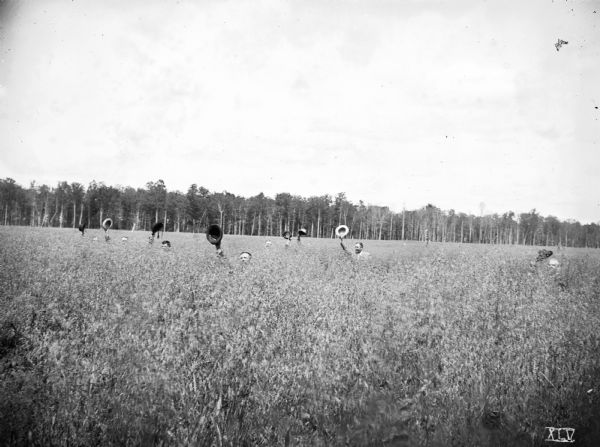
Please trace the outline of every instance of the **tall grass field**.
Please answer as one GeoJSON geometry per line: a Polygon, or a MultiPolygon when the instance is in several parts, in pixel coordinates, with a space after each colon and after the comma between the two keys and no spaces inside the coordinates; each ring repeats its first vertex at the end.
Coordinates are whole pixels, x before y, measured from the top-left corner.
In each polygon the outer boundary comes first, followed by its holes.
{"type": "Polygon", "coordinates": [[[270,238],[273,246],[265,248],[266,237],[224,236],[225,258],[218,258],[203,234],[166,233],[171,249],[147,242],[149,233],[112,231],[106,243],[101,230],[88,230],[83,238],[77,230],[0,227],[0,445],[63,446],[120,445],[283,446],[550,446],[548,427],[573,427],[575,446],[600,446],[600,251],[568,248],[556,253],[560,268],[534,262],[539,247],[363,241],[372,258],[359,263],[342,251],[337,240],[306,239],[286,250],[283,238],[270,238]],[[252,252],[252,261],[243,264],[237,257],[242,250],[252,252]]]}

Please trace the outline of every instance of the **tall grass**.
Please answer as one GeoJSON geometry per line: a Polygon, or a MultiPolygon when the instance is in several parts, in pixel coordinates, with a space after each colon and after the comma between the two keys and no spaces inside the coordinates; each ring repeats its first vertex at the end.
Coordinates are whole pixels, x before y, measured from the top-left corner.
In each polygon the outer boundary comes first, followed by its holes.
{"type": "Polygon", "coordinates": [[[307,240],[301,248],[283,249],[283,239],[267,250],[263,238],[225,237],[226,259],[218,259],[204,238],[187,234],[168,234],[174,248],[166,250],[146,244],[146,234],[132,233],[124,244],[116,231],[110,243],[92,241],[93,231],[83,238],[74,230],[4,228],[0,229],[0,440],[3,445],[370,445],[411,446],[544,445],[545,426],[575,428],[576,445],[596,445],[600,440],[600,256],[597,251],[569,250],[560,254],[561,270],[531,265],[536,248],[429,244],[373,243],[365,247],[374,255],[370,263],[355,263],[333,241],[307,240]],[[254,253],[251,263],[241,264],[236,255],[244,249],[254,253]]]}

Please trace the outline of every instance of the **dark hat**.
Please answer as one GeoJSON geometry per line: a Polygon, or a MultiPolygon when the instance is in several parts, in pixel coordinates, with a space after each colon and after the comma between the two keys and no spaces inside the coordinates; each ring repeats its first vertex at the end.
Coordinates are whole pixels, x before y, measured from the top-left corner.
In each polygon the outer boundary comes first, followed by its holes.
{"type": "Polygon", "coordinates": [[[207,239],[211,244],[216,245],[221,241],[223,237],[223,233],[219,225],[215,224],[214,224],[208,227],[206,234],[207,239]]]}
{"type": "Polygon", "coordinates": [[[536,259],[536,262],[540,262],[548,258],[553,255],[553,252],[550,250],[543,249],[538,251],[538,255],[536,259]]]}
{"type": "Polygon", "coordinates": [[[288,231],[284,231],[283,236],[283,238],[288,239],[292,238],[291,237],[291,233],[288,231]]]}
{"type": "Polygon", "coordinates": [[[152,227],[152,236],[164,229],[164,224],[161,222],[156,222],[152,227]]]}

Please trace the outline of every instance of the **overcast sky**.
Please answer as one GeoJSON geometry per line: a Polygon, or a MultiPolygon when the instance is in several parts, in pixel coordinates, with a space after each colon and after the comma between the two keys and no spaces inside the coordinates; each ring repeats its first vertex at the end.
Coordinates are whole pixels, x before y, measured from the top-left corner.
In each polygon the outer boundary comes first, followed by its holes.
{"type": "Polygon", "coordinates": [[[191,183],[248,197],[262,192],[273,197],[278,191],[307,196],[345,192],[351,201],[413,209],[432,203],[441,208],[479,214],[479,203],[485,203],[485,213],[538,209],[542,214],[577,219],[584,223],[600,221],[600,0],[405,1],[377,0],[351,1],[307,0],[281,1],[2,1],[0,17],[0,177],[11,177],[25,187],[32,180],[53,185],[62,180],[138,187],[161,178],[170,190],[186,191],[191,183]],[[559,38],[568,42],[557,51],[554,45],[559,38]]]}

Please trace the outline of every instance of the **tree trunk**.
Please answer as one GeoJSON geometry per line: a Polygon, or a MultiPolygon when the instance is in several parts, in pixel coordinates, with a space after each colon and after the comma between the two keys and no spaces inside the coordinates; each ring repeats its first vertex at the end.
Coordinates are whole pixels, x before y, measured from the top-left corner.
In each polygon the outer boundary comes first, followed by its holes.
{"type": "Polygon", "coordinates": [[[404,240],[405,238],[405,211],[403,208],[402,217],[402,230],[401,239],[404,240]]]}
{"type": "Polygon", "coordinates": [[[267,231],[266,229],[267,236],[272,236],[272,215],[270,211],[267,218],[267,231]]]}
{"type": "Polygon", "coordinates": [[[32,205],[30,222],[30,226],[35,226],[36,214],[36,206],[35,201],[33,205],[32,205]]]}
{"type": "Polygon", "coordinates": [[[88,205],[88,213],[87,222],[91,227],[91,200],[90,203],[88,205]]]}
{"type": "Polygon", "coordinates": [[[136,215],[134,224],[134,228],[140,229],[140,206],[138,203],[136,210],[136,215]]]}
{"type": "Polygon", "coordinates": [[[473,241],[472,237],[473,229],[473,223],[472,218],[469,222],[469,242],[472,243],[473,241]]]}
{"type": "Polygon", "coordinates": [[[261,236],[262,234],[262,213],[259,212],[258,219],[258,235],[261,236]]]}
{"type": "Polygon", "coordinates": [[[320,233],[321,221],[321,211],[319,208],[318,212],[317,229],[317,238],[321,237],[320,233]]]}
{"type": "Polygon", "coordinates": [[[54,219],[55,218],[58,211],[58,198],[57,196],[55,203],[55,207],[54,212],[52,216],[49,221],[49,224],[53,225],[54,219]]]}
{"type": "Polygon", "coordinates": [[[218,203],[217,204],[218,210],[220,214],[220,226],[223,231],[224,231],[223,224],[223,219],[224,211],[222,206],[220,202],[218,203]]]}

